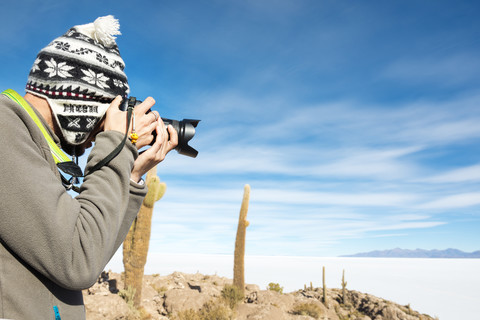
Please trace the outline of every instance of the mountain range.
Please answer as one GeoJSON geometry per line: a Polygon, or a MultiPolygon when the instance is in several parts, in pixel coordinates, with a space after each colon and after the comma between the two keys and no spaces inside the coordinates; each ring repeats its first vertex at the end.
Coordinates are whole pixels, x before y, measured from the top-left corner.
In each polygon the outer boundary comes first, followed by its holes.
{"type": "Polygon", "coordinates": [[[451,248],[443,250],[430,250],[418,249],[412,250],[408,249],[394,248],[396,249],[384,250],[377,250],[369,252],[360,253],[349,255],[343,255],[340,257],[367,257],[390,258],[480,258],[480,250],[469,253],[456,249],[451,248]]]}

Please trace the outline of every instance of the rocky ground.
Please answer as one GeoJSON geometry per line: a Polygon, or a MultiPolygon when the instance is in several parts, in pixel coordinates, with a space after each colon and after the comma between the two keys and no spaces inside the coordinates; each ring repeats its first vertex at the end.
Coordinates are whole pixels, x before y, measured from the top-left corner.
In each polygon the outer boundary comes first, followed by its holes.
{"type": "Polygon", "coordinates": [[[346,290],[346,303],[342,303],[342,289],[327,289],[327,302],[323,302],[323,288],[307,288],[289,293],[282,293],[250,284],[246,286],[246,293],[245,298],[232,308],[226,306],[222,297],[222,291],[224,287],[232,284],[232,280],[214,275],[188,274],[177,272],[167,276],[153,275],[144,276],[144,285],[142,291],[142,309],[135,309],[129,300],[130,292],[123,290],[123,283],[120,274],[109,272],[102,275],[97,283],[89,289],[84,291],[84,296],[87,314],[87,320],[113,319],[138,320],[150,319],[155,320],[191,320],[256,319],[277,320],[288,319],[305,320],[309,319],[332,320],[426,320],[434,318],[410,309],[408,305],[404,306],[370,295],[354,291],[346,290]]]}

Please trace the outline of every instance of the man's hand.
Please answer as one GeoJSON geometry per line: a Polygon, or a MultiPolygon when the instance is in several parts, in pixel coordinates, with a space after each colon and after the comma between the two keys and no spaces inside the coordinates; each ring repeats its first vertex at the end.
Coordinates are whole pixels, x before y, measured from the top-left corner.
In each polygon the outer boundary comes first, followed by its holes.
{"type": "MultiPolygon", "coordinates": [[[[155,103],[154,98],[148,97],[140,104],[134,108],[135,115],[132,119],[128,135],[132,129],[133,121],[135,121],[135,131],[138,136],[136,144],[137,150],[150,144],[154,140],[153,131],[156,131],[157,136],[155,141],[152,146],[140,154],[134,163],[134,167],[132,171],[131,179],[136,182],[140,181],[141,177],[165,158],[166,154],[175,148],[178,144],[178,135],[175,129],[170,125],[168,127],[168,132],[158,112],[154,111],[147,113],[155,103]]],[[[122,98],[119,96],[114,99],[106,113],[104,127],[104,131],[115,130],[125,134],[127,127],[127,121],[126,112],[119,109],[122,98]]]]}
{"type": "MultiPolygon", "coordinates": [[[[157,111],[154,111],[147,113],[155,103],[155,99],[148,97],[147,99],[133,109],[134,114],[131,121],[128,134],[132,133],[133,126],[135,126],[135,131],[138,136],[136,144],[137,149],[139,149],[150,144],[154,140],[153,132],[156,128],[159,115],[157,111]]],[[[112,102],[106,113],[104,128],[104,131],[113,130],[121,132],[125,135],[127,128],[127,113],[118,109],[122,99],[119,95],[112,102]]]]}
{"type": "Polygon", "coordinates": [[[178,144],[178,135],[175,129],[170,125],[166,128],[160,117],[157,121],[156,131],[157,135],[156,140],[151,147],[139,155],[139,156],[135,161],[131,176],[131,179],[136,182],[140,181],[141,177],[145,174],[152,168],[160,162],[163,161],[167,153],[174,149],[178,144]],[[166,133],[168,128],[168,134],[166,133]]]}

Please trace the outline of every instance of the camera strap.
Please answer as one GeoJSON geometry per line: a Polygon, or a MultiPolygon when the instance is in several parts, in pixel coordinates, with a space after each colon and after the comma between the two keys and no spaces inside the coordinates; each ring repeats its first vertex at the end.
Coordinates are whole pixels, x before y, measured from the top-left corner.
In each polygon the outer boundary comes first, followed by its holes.
{"type": "Polygon", "coordinates": [[[127,128],[126,133],[123,139],[119,145],[108,155],[89,170],[89,174],[97,170],[106,165],[114,158],[118,155],[123,148],[125,144],[127,139],[133,112],[133,106],[129,104],[127,110],[127,128]]]}

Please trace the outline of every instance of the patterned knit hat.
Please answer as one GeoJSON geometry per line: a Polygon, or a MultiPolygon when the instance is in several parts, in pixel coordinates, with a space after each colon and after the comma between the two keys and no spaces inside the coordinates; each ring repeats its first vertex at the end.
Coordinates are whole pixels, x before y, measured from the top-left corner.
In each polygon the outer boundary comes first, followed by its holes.
{"type": "Polygon", "coordinates": [[[39,52],[29,75],[25,91],[47,99],[66,142],[73,145],[82,144],[104,115],[112,100],[119,95],[124,97],[128,96],[129,90],[127,78],[124,72],[124,64],[115,41],[115,36],[120,35],[118,20],[111,16],[97,18],[93,23],[75,26],[62,36],[54,40],[46,47],[39,52]]]}

